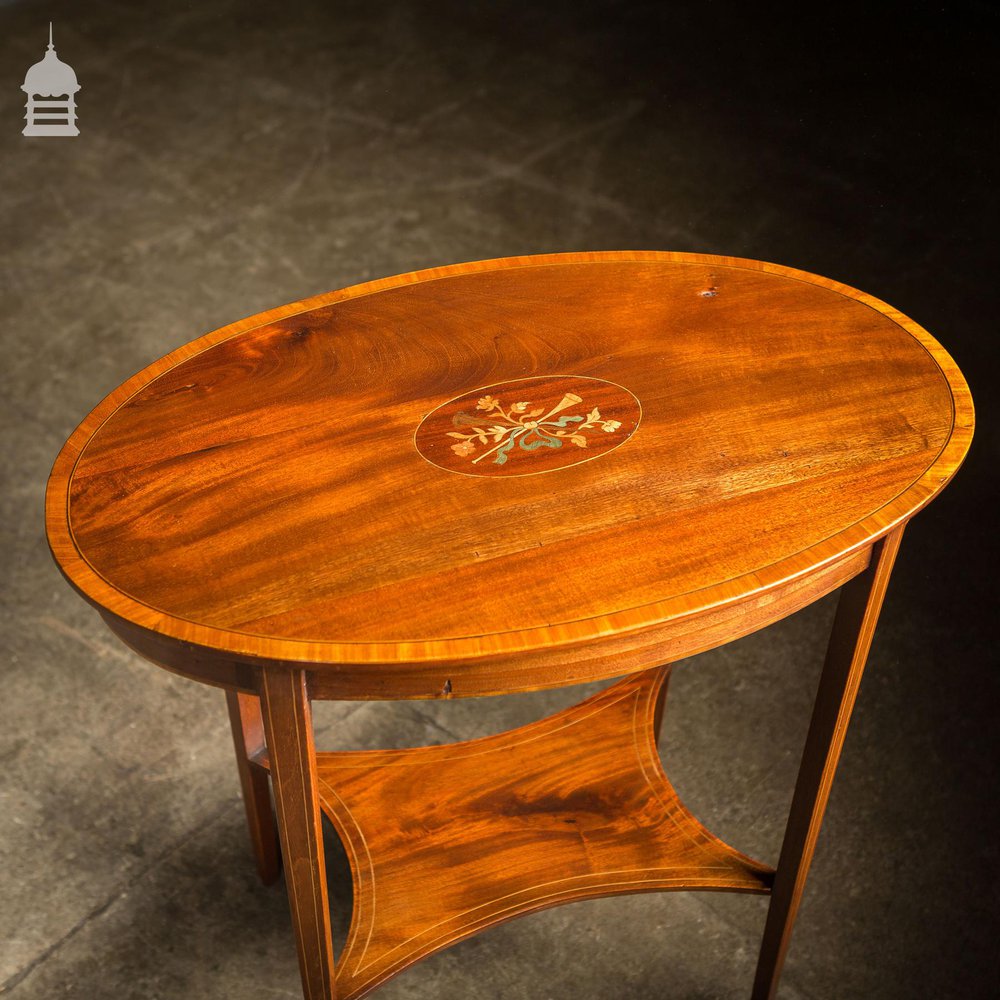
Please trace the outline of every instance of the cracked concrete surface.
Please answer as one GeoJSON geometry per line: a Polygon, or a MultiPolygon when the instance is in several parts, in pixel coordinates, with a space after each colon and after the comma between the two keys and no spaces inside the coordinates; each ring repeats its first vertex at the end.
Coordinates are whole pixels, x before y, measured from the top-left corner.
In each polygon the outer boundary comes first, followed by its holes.
{"type": "MultiPolygon", "coordinates": [[[[295,998],[301,994],[283,887],[259,886],[249,856],[222,695],[145,664],[119,645],[55,571],[42,536],[42,497],[50,463],[71,429],[103,395],[141,367],[194,336],[268,307],[364,279],[460,260],[556,250],[650,248],[717,252],[779,261],[849,282],[893,303],[937,334],[968,375],[979,409],[977,442],[953,486],[908,529],[828,813],[780,993],[787,1000],[997,996],[995,644],[985,619],[995,605],[996,399],[992,275],[985,266],[996,220],[996,118],[989,95],[997,15],[975,1],[886,21],[827,10],[821,27],[737,3],[659,4],[263,3],[199,3],[0,3],[0,287],[3,346],[0,385],[3,676],[0,735],[0,992],[15,998],[295,998]],[[42,55],[50,17],[59,54],[78,71],[81,136],[72,140],[24,140],[22,73],[42,55]]],[[[676,893],[591,901],[522,918],[458,945],[408,971],[377,993],[388,1000],[498,996],[544,998],[731,998],[747,996],[766,902],[752,897],[676,893]]],[[[833,605],[829,599],[768,630],[682,665],[671,684],[662,749],[672,780],[699,817],[744,851],[775,859],[833,605]]],[[[576,690],[471,702],[318,706],[317,740],[324,747],[394,747],[472,737],[523,723],[581,697],[576,690]]],[[[350,891],[342,863],[330,874],[338,934],[345,934],[350,891]]]]}

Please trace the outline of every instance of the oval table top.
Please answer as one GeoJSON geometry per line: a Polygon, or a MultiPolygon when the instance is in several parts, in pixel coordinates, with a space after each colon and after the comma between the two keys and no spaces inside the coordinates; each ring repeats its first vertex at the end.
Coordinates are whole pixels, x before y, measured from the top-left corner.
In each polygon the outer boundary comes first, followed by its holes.
{"type": "Polygon", "coordinates": [[[883,302],[834,281],[781,266],[734,258],[663,252],[600,252],[510,258],[436,268],[374,281],[274,309],[201,337],[151,365],[115,390],[81,423],[56,460],[47,493],[47,529],[54,556],[71,583],[101,610],[138,629],[239,658],[323,666],[460,662],[621,637],[759,596],[862,550],[925,505],[949,480],[967,452],[974,424],[968,386],[951,358],[925,330],[883,302]]]}

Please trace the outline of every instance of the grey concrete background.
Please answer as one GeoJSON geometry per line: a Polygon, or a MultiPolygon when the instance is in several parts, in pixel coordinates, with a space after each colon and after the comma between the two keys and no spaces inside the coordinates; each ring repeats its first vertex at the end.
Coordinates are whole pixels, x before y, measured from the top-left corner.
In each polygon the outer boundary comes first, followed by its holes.
{"type": "MultiPolygon", "coordinates": [[[[997,997],[996,524],[995,246],[996,221],[995,12],[985,2],[920,6],[903,17],[829,6],[814,14],[740,3],[588,4],[401,2],[137,4],[63,1],[0,6],[0,250],[3,682],[0,715],[0,991],[17,1000],[37,998],[291,998],[301,995],[283,888],[259,886],[250,863],[221,694],[147,666],[117,644],[54,570],[42,534],[42,489],[54,455],[79,418],[128,375],[192,337],[264,308],[356,281],[442,263],[510,254],[579,249],[654,248],[726,253],[768,259],[826,274],[886,298],[938,335],[972,383],[981,421],[972,453],[955,483],[909,528],[850,733],[780,994],[784,999],[997,997]],[[23,72],[42,55],[50,17],[59,55],[79,73],[79,139],[23,139],[23,72]]],[[[506,924],[429,960],[385,986],[379,997],[724,998],[747,996],[766,902],[736,895],[664,894],[576,904],[506,924]]],[[[828,600],[761,633],[683,665],[674,676],[662,749],[673,779],[696,813],[742,849],[775,859],[832,608],[828,600]]],[[[480,702],[321,706],[318,741],[327,747],[404,745],[478,735],[536,717],[579,696],[571,691],[480,702]]],[[[332,876],[341,933],[347,892],[342,866],[332,876]]]]}

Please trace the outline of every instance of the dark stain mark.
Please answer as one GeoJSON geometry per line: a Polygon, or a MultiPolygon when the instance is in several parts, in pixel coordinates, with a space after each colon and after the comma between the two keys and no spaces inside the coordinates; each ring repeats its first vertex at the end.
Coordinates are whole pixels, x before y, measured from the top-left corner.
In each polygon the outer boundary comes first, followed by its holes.
{"type": "Polygon", "coordinates": [[[446,681],[443,687],[441,692],[442,696],[449,696],[452,692],[452,683],[449,677],[446,681]]]}

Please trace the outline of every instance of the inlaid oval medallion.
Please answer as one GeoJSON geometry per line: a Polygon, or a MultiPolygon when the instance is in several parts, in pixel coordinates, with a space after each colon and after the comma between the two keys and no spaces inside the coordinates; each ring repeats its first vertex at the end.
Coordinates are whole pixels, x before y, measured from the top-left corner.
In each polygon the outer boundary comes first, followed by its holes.
{"type": "Polygon", "coordinates": [[[559,375],[530,377],[479,387],[441,404],[421,421],[413,437],[418,452],[429,462],[450,472],[483,477],[532,475],[572,466],[610,453],[628,440],[638,427],[641,417],[641,403],[629,390],[617,384],[587,376],[559,375]]]}

